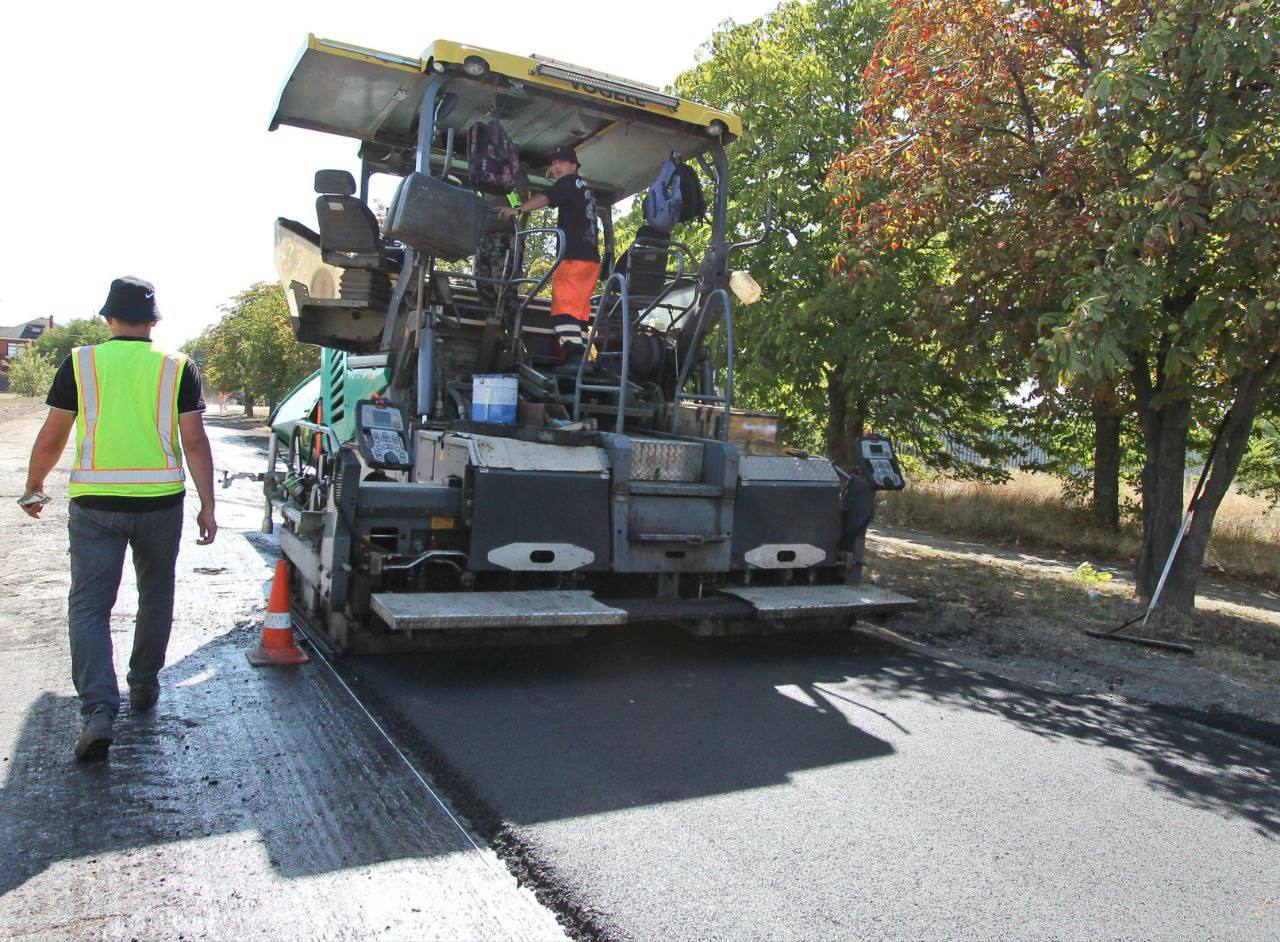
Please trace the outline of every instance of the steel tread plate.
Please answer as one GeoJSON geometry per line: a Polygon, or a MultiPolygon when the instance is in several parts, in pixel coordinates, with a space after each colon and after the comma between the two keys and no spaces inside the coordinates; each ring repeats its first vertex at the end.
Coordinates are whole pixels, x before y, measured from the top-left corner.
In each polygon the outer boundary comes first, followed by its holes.
{"type": "Polygon", "coordinates": [[[701,481],[704,450],[703,443],[674,440],[638,438],[631,438],[631,480],[695,482],[701,481]]]}
{"type": "Polygon", "coordinates": [[[457,630],[479,628],[517,627],[521,628],[620,625],[627,621],[627,612],[599,603],[588,590],[527,590],[520,591],[433,593],[379,593],[372,596],[372,609],[394,630],[457,630]]]}
{"type": "Polygon", "coordinates": [[[890,590],[874,585],[805,585],[801,586],[773,586],[723,587],[719,591],[739,598],[751,604],[759,616],[778,620],[825,615],[889,613],[916,605],[915,600],[890,590]]]}
{"type": "Polygon", "coordinates": [[[839,478],[830,459],[815,457],[743,455],[740,459],[739,472],[741,481],[795,481],[839,483],[839,478]]]}

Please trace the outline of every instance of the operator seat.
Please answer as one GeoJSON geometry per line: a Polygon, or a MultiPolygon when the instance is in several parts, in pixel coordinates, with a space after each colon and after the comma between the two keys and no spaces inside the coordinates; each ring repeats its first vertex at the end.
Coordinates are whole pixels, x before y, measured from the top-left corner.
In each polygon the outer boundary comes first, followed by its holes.
{"type": "Polygon", "coordinates": [[[356,189],[355,180],[349,172],[340,170],[320,170],[315,173],[314,187],[318,195],[316,208],[322,255],[324,262],[340,267],[374,270],[385,268],[382,242],[377,219],[365,203],[355,197],[356,189]]]}
{"type": "Polygon", "coordinates": [[[666,284],[670,241],[669,235],[646,224],[641,226],[632,245],[624,255],[618,267],[628,278],[628,295],[632,300],[630,306],[633,311],[641,310],[661,293],[666,284]]]}
{"type": "Polygon", "coordinates": [[[314,187],[317,194],[316,209],[322,261],[343,269],[338,296],[344,300],[365,302],[369,308],[384,308],[389,304],[391,293],[390,273],[397,272],[403,259],[402,250],[398,260],[381,239],[378,220],[366,204],[355,197],[357,183],[348,171],[328,169],[315,172],[314,187]]]}

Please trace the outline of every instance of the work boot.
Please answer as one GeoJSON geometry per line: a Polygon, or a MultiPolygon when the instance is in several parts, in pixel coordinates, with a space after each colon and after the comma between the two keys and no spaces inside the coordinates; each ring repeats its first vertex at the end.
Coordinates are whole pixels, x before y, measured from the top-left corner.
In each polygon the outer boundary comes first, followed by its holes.
{"type": "Polygon", "coordinates": [[[83,762],[98,761],[106,758],[113,739],[112,725],[113,719],[110,710],[105,707],[100,707],[85,720],[80,736],[75,746],[75,755],[78,760],[83,762]]]}
{"type": "Polygon", "coordinates": [[[141,713],[151,710],[158,701],[160,694],[159,686],[140,686],[129,687],[129,699],[131,711],[135,713],[141,713]]]}
{"type": "Polygon", "coordinates": [[[576,376],[583,357],[581,349],[568,353],[563,363],[554,369],[555,374],[566,376],[576,376]]]}

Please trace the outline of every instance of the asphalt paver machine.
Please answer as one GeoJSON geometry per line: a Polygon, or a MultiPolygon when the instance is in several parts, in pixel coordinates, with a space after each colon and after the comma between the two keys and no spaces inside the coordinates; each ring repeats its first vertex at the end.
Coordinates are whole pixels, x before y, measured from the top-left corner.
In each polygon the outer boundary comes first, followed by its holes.
{"type": "Polygon", "coordinates": [[[728,146],[742,130],[737,117],[623,78],[540,57],[524,57],[440,40],[415,57],[388,54],[311,36],[281,91],[271,127],[291,126],[354,138],[359,142],[360,178],[345,171],[317,171],[317,228],[283,218],[276,221],[276,262],[298,340],[322,347],[321,368],[275,410],[266,488],[268,529],[279,514],[281,548],[292,565],[292,607],[311,637],[332,651],[397,651],[427,646],[568,637],[627,623],[677,622],[698,633],[849,626],[858,614],[896,611],[911,600],[861,581],[865,535],[876,489],[902,485],[889,441],[876,435],[861,440],[861,466],[848,469],[782,446],[775,417],[734,408],[733,308],[730,235],[728,146]],[[541,173],[555,147],[573,145],[600,207],[604,262],[585,359],[575,370],[563,367],[545,290],[563,254],[563,232],[519,223],[506,272],[479,279],[466,263],[493,211],[467,178],[466,131],[495,115],[518,147],[535,193],[552,184],[541,173]],[[672,154],[701,168],[709,196],[710,240],[699,259],[683,243],[654,236],[629,248],[626,265],[616,264],[612,207],[644,190],[672,154]],[[370,207],[370,180],[383,173],[400,179],[383,219],[370,207]]]}

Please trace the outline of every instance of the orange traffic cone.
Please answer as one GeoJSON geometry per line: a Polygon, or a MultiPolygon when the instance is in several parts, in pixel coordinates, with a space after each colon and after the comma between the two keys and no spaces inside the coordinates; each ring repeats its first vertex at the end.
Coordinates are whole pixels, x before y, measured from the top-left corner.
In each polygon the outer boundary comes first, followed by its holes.
{"type": "Polygon", "coordinates": [[[260,644],[245,653],[249,662],[252,666],[288,665],[306,663],[310,657],[294,643],[289,601],[288,579],[288,563],[282,559],[277,562],[261,636],[260,644]]]}

